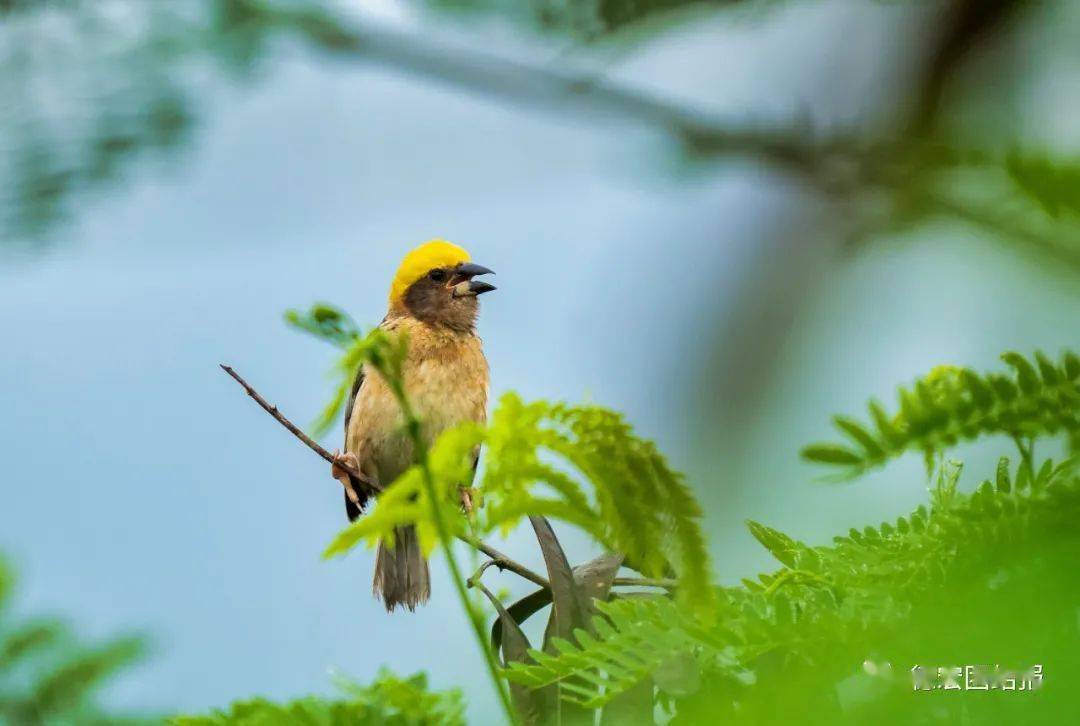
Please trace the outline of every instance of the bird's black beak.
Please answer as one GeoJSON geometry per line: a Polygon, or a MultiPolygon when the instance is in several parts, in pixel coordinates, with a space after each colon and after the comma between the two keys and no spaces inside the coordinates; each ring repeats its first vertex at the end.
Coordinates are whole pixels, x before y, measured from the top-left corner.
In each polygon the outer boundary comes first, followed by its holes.
{"type": "Polygon", "coordinates": [[[473,276],[495,273],[491,270],[481,265],[470,263],[461,263],[454,271],[453,283],[451,286],[454,297],[476,296],[497,289],[492,285],[486,282],[473,280],[473,276]]]}

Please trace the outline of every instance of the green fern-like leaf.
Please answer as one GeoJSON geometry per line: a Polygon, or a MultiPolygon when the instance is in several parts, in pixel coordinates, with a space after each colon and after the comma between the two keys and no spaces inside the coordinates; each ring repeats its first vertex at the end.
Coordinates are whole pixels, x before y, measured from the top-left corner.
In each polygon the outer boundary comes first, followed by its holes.
{"type": "Polygon", "coordinates": [[[389,726],[458,726],[465,723],[463,698],[458,690],[435,692],[429,690],[426,675],[419,673],[403,678],[383,669],[370,685],[362,685],[342,679],[337,682],[343,696],[337,699],[308,697],[281,704],[262,699],[243,701],[204,716],[176,716],[169,722],[175,726],[263,726],[271,724],[303,724],[311,726],[340,726],[346,724],[385,724],[389,726]]]}
{"type": "Polygon", "coordinates": [[[438,485],[435,490],[440,495],[438,501],[432,501],[423,482],[423,474],[418,466],[411,467],[380,494],[374,510],[352,523],[338,534],[324,552],[324,558],[343,555],[362,541],[373,547],[381,541],[392,544],[396,530],[407,525],[415,526],[423,552],[429,556],[438,544],[438,531],[435,523],[434,508],[439,507],[444,519],[453,529],[453,534],[465,534],[468,524],[461,515],[458,494],[458,483],[469,481],[472,475],[472,454],[484,436],[482,428],[471,423],[447,431],[436,441],[428,456],[429,467],[438,485]]]}
{"type": "Polygon", "coordinates": [[[368,363],[375,373],[396,381],[401,377],[400,367],[402,363],[407,342],[407,336],[391,336],[381,329],[372,329],[366,336],[360,336],[358,331],[351,332],[342,338],[344,351],[331,369],[330,376],[336,382],[332,397],[310,426],[312,436],[318,437],[326,434],[341,414],[351,388],[361,367],[368,363]]]}
{"type": "MultiPolygon", "coordinates": [[[[428,453],[426,466],[435,482],[436,499],[428,496],[421,464],[410,468],[380,495],[374,511],[342,531],[326,549],[326,556],[341,555],[361,542],[391,541],[397,528],[415,524],[426,552],[437,542],[436,513],[447,523],[453,534],[464,534],[466,522],[457,512],[458,488],[470,482],[478,447],[486,447],[484,476],[476,485],[482,504],[470,525],[480,534],[514,528],[524,517],[539,516],[562,520],[583,529],[610,550],[624,553],[626,564],[651,577],[679,576],[678,599],[704,617],[711,616],[712,598],[710,561],[701,528],[702,510],[680,473],[672,470],[653,443],[636,436],[620,414],[600,407],[526,402],[511,393],[501,399],[486,430],[470,425],[444,432],[428,453]]],[[[361,366],[385,380],[402,405],[405,420],[423,426],[411,413],[403,373],[408,337],[376,329],[363,338],[347,315],[330,306],[317,305],[305,315],[291,310],[286,317],[297,328],[346,347],[334,370],[339,381],[333,397],[315,423],[315,434],[324,432],[339,413],[353,379],[361,366]]]]}
{"type": "Polygon", "coordinates": [[[748,521],[747,525],[751,533],[778,561],[790,567],[795,567],[798,554],[808,548],[778,531],[754,521],[748,521]]]}
{"type": "Polygon", "coordinates": [[[1065,433],[1073,441],[1080,435],[1080,361],[1074,353],[1067,352],[1060,363],[1052,361],[1039,351],[1032,360],[1012,351],[1001,356],[1011,370],[1009,375],[996,373],[981,375],[969,369],[941,366],[899,393],[899,411],[890,417],[876,402],[870,405],[872,427],[847,417],[837,417],[833,422],[850,443],[824,443],[806,447],[801,454],[809,461],[836,467],[842,476],[853,477],[911,450],[921,451],[928,461],[958,442],[992,434],[1004,434],[1018,439],[1065,433]]]}
{"type": "Polygon", "coordinates": [[[290,326],[341,347],[346,348],[361,337],[360,329],[349,315],[337,307],[324,303],[315,303],[308,311],[288,310],[285,314],[285,320],[290,326]]]}
{"type": "Polygon", "coordinates": [[[443,433],[430,450],[429,465],[442,498],[433,504],[425,494],[419,467],[411,468],[381,494],[374,511],[342,531],[325,552],[328,556],[343,554],[362,540],[372,544],[392,537],[394,529],[410,523],[417,526],[422,544],[430,551],[437,540],[431,507],[438,506],[459,535],[465,532],[466,522],[460,515],[456,498],[459,484],[470,481],[475,452],[482,443],[486,448],[484,475],[475,485],[483,505],[475,512],[473,524],[479,534],[510,530],[530,514],[558,519],[581,528],[610,550],[625,553],[627,563],[649,576],[664,577],[672,568],[679,579],[679,600],[708,618],[712,603],[710,562],[700,524],[701,508],[680,475],[671,469],[652,443],[639,438],[618,414],[595,406],[572,406],[542,402],[526,403],[511,393],[501,399],[486,429],[468,424],[443,433]]]}
{"type": "Polygon", "coordinates": [[[593,618],[594,635],[580,629],[574,632],[576,642],[558,639],[553,642],[558,652],[555,656],[531,650],[535,664],[513,663],[505,674],[510,681],[533,688],[540,688],[556,683],[560,684],[565,699],[590,708],[600,707],[631,688],[675,657],[690,650],[698,651],[711,647],[706,631],[701,630],[698,621],[665,597],[643,599],[628,599],[596,604],[602,614],[593,618]]]}
{"type": "MultiPolygon", "coordinates": [[[[882,643],[889,632],[902,641],[910,636],[903,626],[915,615],[915,606],[955,582],[984,581],[1017,556],[1025,565],[1024,552],[1033,552],[1047,535],[1071,544],[1073,554],[1060,561],[1069,568],[1080,548],[1074,522],[1080,517],[1080,479],[1075,460],[1041,465],[1035,478],[1043,483],[1022,489],[984,484],[970,495],[958,492],[959,465],[945,464],[939,473],[932,507],[921,506],[908,516],[836,538],[834,546],[810,548],[773,529],[750,522],[751,533],[787,566],[740,587],[717,589],[720,615],[712,625],[704,625],[662,597],[617,601],[600,606],[603,616],[594,620],[594,634],[575,633],[576,642],[559,642],[558,654],[536,654],[536,663],[512,665],[506,676],[514,682],[533,688],[562,683],[565,699],[598,708],[649,678],[667,658],[692,658],[715,679],[741,685],[725,697],[746,700],[740,707],[749,723],[755,718],[744,713],[759,692],[769,692],[764,679],[771,670],[807,668],[822,681],[845,678],[845,660],[835,658],[838,650],[861,662],[868,643],[882,643]],[[746,688],[760,683],[757,692],[746,688]]],[[[1028,467],[1022,463],[1013,471],[1005,459],[997,474],[999,481],[1017,480],[1028,467]]]]}

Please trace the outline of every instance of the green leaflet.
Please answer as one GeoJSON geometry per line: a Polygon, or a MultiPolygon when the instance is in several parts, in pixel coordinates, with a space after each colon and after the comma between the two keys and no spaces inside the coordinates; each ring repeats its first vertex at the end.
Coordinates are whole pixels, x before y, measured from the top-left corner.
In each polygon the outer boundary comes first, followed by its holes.
{"type": "MultiPolygon", "coordinates": [[[[474,483],[480,502],[471,524],[479,535],[515,528],[523,517],[534,515],[556,518],[581,528],[611,551],[624,552],[634,568],[649,576],[665,577],[671,569],[680,577],[679,599],[704,617],[709,617],[712,600],[710,561],[700,523],[702,510],[680,474],[670,469],[653,444],[636,436],[620,415],[599,407],[523,401],[513,393],[502,397],[486,428],[468,424],[443,433],[429,452],[429,463],[439,492],[444,495],[436,504],[463,533],[465,524],[457,503],[457,487],[472,480],[472,460],[478,446],[484,445],[484,474],[474,483]]],[[[344,529],[327,548],[325,556],[342,555],[363,540],[371,544],[391,537],[395,528],[414,523],[426,548],[433,548],[436,541],[431,502],[422,488],[419,470],[414,466],[382,492],[373,511],[344,529]]]]}
{"type": "Polygon", "coordinates": [[[315,303],[305,312],[294,310],[287,310],[284,315],[285,321],[292,327],[339,346],[345,348],[361,337],[360,328],[349,315],[337,307],[324,303],[315,303]]]}
{"type": "MultiPolygon", "coordinates": [[[[387,487],[373,511],[339,535],[326,554],[343,554],[361,541],[386,540],[401,524],[415,524],[430,547],[434,542],[433,513],[475,535],[513,529],[525,518],[547,517],[575,525],[644,575],[677,579],[669,596],[615,590],[586,621],[579,615],[553,629],[544,650],[528,649],[523,637],[516,640],[501,672],[513,684],[522,717],[551,712],[549,696],[592,710],[634,701],[651,692],[684,723],[727,721],[749,723],[817,719],[840,721],[831,692],[879,650],[900,658],[916,658],[912,645],[948,644],[971,629],[975,643],[987,643],[991,624],[995,635],[1026,623],[1014,615],[1028,604],[1033,587],[1068,582],[1080,553],[1080,485],[1076,459],[1036,461],[1034,440],[1063,433],[1074,447],[1080,439],[1080,359],[1070,351],[1057,363],[1041,353],[1028,357],[1006,352],[1007,373],[981,373],[943,365],[899,392],[898,412],[870,402],[870,424],[839,415],[833,421],[845,440],[806,447],[803,456],[852,477],[911,450],[920,452],[933,473],[930,501],[907,516],[850,531],[827,546],[808,546],[766,525],[748,521],[750,532],[783,566],[734,587],[713,587],[698,503],[680,475],[615,412],[599,407],[524,401],[512,393],[502,396],[487,426],[466,426],[443,433],[427,454],[437,500],[432,502],[415,468],[387,487]],[[1013,437],[1022,454],[1014,468],[1004,456],[991,476],[970,494],[960,488],[962,464],[944,458],[949,447],[991,433],[1013,437]],[[470,480],[476,447],[484,451],[471,522],[461,516],[457,488],[470,480]],[[966,594],[990,608],[967,620],[949,620],[966,594]],[[776,704],[799,704],[781,719],[776,704]],[[1000,621],[999,596],[1010,617],[1000,621]],[[799,697],[782,690],[791,681],[799,697]]],[[[351,344],[341,370],[367,363],[398,388],[406,342],[377,333],[351,344]]],[[[1080,595],[1064,585],[1038,601],[1058,636],[1053,640],[1072,654],[1076,639],[1075,605],[1080,595]]],[[[549,577],[566,591],[570,569],[554,539],[541,533],[546,561],[562,563],[549,577]]],[[[501,619],[534,613],[531,596],[500,612],[501,619]]],[[[507,621],[501,634],[520,635],[507,621]]],[[[1023,631],[1009,636],[1023,644],[1023,631]]]]}
{"type": "Polygon", "coordinates": [[[465,723],[463,695],[456,689],[440,692],[428,690],[427,677],[422,673],[400,678],[384,668],[370,685],[361,685],[338,677],[337,684],[342,693],[338,699],[308,697],[281,704],[262,699],[238,702],[225,709],[202,716],[178,716],[169,721],[175,726],[266,726],[270,724],[304,724],[310,726],[344,726],[348,724],[382,724],[398,726],[461,726],[465,723]]]}
{"type": "Polygon", "coordinates": [[[796,556],[801,550],[805,550],[806,546],[793,540],[785,534],[754,521],[747,521],[747,525],[752,535],[781,563],[790,567],[794,567],[796,562],[796,556]]]}
{"type": "Polygon", "coordinates": [[[920,451],[929,462],[961,440],[971,440],[985,435],[1002,434],[1021,439],[1065,432],[1071,441],[1080,437],[1080,359],[1069,350],[1058,364],[1039,351],[1030,359],[1014,352],[1003,353],[1002,359],[1010,368],[1010,374],[993,373],[981,375],[969,369],[941,366],[915,382],[913,388],[899,390],[899,412],[890,416],[876,401],[869,405],[872,427],[845,416],[834,417],[834,425],[854,446],[843,443],[820,443],[802,449],[803,459],[832,467],[841,478],[851,478],[912,450],[920,451]]]}

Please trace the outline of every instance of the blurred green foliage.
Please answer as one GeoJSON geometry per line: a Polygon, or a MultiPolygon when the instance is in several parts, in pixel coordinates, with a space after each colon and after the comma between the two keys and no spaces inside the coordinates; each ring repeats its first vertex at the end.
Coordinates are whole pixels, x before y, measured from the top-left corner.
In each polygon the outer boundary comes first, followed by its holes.
{"type": "Polygon", "coordinates": [[[1080,673],[1075,653],[1080,644],[1077,616],[1080,582],[1073,573],[1080,550],[1080,479],[1072,462],[1045,476],[1006,472],[997,484],[988,482],[969,495],[956,491],[959,468],[943,466],[930,503],[908,516],[835,538],[834,546],[809,546],[758,523],[750,523],[751,532],[785,566],[736,588],[720,588],[721,610],[716,626],[705,627],[664,599],[623,599],[601,605],[603,616],[594,620],[595,637],[578,631],[576,641],[559,643],[556,657],[533,651],[530,665],[513,664],[508,677],[532,688],[562,682],[565,697],[591,707],[603,706],[645,679],[652,679],[658,702],[675,715],[674,723],[863,723],[867,718],[893,723],[1055,723],[1075,712],[1080,700],[1068,684],[1080,673]],[[972,692],[960,678],[960,694],[933,688],[938,667],[994,665],[1024,673],[1038,665],[1046,678],[1039,691],[972,692]],[[915,666],[926,668],[927,682],[912,674],[915,666]]]}
{"type": "Polygon", "coordinates": [[[287,310],[284,317],[287,324],[299,330],[331,343],[352,353],[344,356],[335,366],[332,375],[336,381],[333,395],[309,427],[314,437],[325,435],[340,415],[347,399],[364,351],[357,345],[361,338],[360,328],[350,316],[338,308],[324,303],[316,303],[307,311],[287,310]]]}
{"type": "Polygon", "coordinates": [[[360,685],[342,678],[336,679],[343,696],[337,700],[309,697],[278,705],[264,699],[255,699],[234,704],[226,711],[218,711],[206,716],[178,716],[169,721],[175,726],[269,726],[279,724],[303,724],[307,726],[346,726],[350,724],[361,724],[373,726],[462,726],[465,722],[463,697],[457,689],[435,692],[429,690],[426,676],[421,673],[402,678],[383,669],[370,685],[360,685]]]}
{"type": "MultiPolygon", "coordinates": [[[[939,369],[926,378],[931,382],[915,410],[910,402],[878,437],[844,419],[840,428],[865,448],[810,452],[810,457],[825,464],[865,468],[864,456],[875,462],[912,441],[936,462],[929,503],[907,516],[835,537],[833,546],[810,546],[755,521],[749,531],[784,567],[732,588],[718,588],[719,616],[709,625],[663,597],[612,598],[586,628],[554,643],[554,652],[530,650],[509,665],[508,678],[533,690],[559,685],[563,699],[591,709],[607,707],[646,683],[675,723],[865,723],[1059,723],[1080,710],[1080,696],[1070,685],[1080,674],[1080,582],[1074,567],[1080,556],[1080,461],[1035,460],[1033,442],[1061,434],[1080,411],[1077,358],[1069,352],[1060,367],[1039,354],[1033,360],[1008,352],[1015,379],[994,375],[989,382],[967,371],[939,369]],[[962,466],[943,459],[944,451],[959,439],[948,427],[977,418],[967,437],[1004,430],[1015,436],[1022,459],[1015,468],[1003,456],[995,473],[968,495],[958,489],[962,466]],[[987,679],[974,669],[1017,673],[987,679]],[[997,423],[985,425],[994,410],[997,423]]],[[[640,722],[652,723],[651,709],[638,712],[640,722]]]]}
{"type": "Polygon", "coordinates": [[[121,637],[96,645],[82,644],[63,622],[50,619],[17,619],[11,612],[10,601],[15,581],[13,570],[0,558],[0,723],[12,726],[157,723],[156,719],[119,714],[102,709],[97,705],[95,697],[98,691],[118,674],[140,660],[145,652],[145,641],[136,637],[121,637]]]}
{"type": "MultiPolygon", "coordinates": [[[[521,723],[591,723],[598,711],[605,723],[652,723],[658,710],[675,724],[824,722],[947,723],[1056,723],[1078,712],[1080,697],[1069,685],[1080,673],[1080,581],[1074,573],[1080,550],[1080,457],[1076,448],[1080,423],[1080,357],[1068,350],[1056,362],[1045,355],[1002,354],[1008,371],[985,373],[942,365],[900,392],[899,412],[890,415],[878,402],[869,404],[873,426],[839,415],[833,422],[850,443],[813,444],[802,452],[808,460],[834,468],[847,480],[912,450],[923,454],[930,479],[929,501],[911,514],[835,537],[832,546],[811,546],[758,522],[748,522],[750,532],[783,566],[736,587],[713,587],[703,609],[701,583],[683,567],[668,585],[653,581],[634,592],[617,587],[616,569],[642,555],[636,548],[664,551],[660,538],[677,533],[678,525],[647,526],[641,512],[665,504],[663,491],[640,484],[656,475],[655,463],[634,466],[641,445],[616,415],[588,406],[585,429],[610,415],[626,436],[560,440],[562,407],[504,399],[486,434],[473,426],[450,431],[437,441],[427,461],[444,490],[467,479],[471,451],[483,440],[489,448],[488,475],[475,486],[480,522],[485,508],[515,502],[517,516],[529,515],[548,569],[550,586],[505,607],[474,575],[468,582],[486,595],[497,613],[493,636],[521,723]],[[1017,465],[1002,456],[995,472],[969,493],[959,490],[962,465],[945,458],[951,446],[987,435],[1012,439],[1020,455],[1017,465]],[[620,488],[629,496],[622,504],[592,512],[596,520],[625,527],[631,539],[607,536],[580,517],[592,507],[590,498],[540,451],[559,453],[590,479],[603,461],[612,478],[593,495],[620,488]],[[578,526],[616,553],[572,568],[542,514],[578,526]],[[553,606],[541,648],[533,647],[520,626],[548,603],[553,606]],[[1035,457],[1036,442],[1063,439],[1074,455],[1061,461],[1035,457]],[[567,497],[566,506],[554,507],[528,490],[540,483],[567,497]]],[[[386,538],[402,524],[423,525],[433,508],[405,475],[382,494],[374,514],[345,531],[339,550],[363,537],[386,538]],[[379,515],[388,496],[392,513],[379,515]]],[[[333,343],[342,326],[326,305],[307,316],[293,313],[290,322],[333,343]]],[[[443,512],[450,518],[456,500],[448,493],[443,512]]],[[[371,349],[370,339],[357,337],[353,349],[371,349]]],[[[376,368],[400,377],[401,365],[376,368]]],[[[351,366],[368,359],[352,356],[351,366]]]]}

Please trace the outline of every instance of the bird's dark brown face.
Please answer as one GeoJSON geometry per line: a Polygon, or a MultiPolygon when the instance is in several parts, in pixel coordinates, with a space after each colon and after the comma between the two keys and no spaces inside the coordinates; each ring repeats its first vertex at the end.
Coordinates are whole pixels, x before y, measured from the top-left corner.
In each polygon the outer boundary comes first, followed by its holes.
{"type": "Polygon", "coordinates": [[[472,263],[463,263],[452,267],[434,268],[408,288],[404,297],[404,304],[410,314],[420,320],[462,331],[471,330],[475,325],[478,309],[477,296],[497,288],[489,283],[474,279],[478,275],[493,274],[491,269],[472,263]]]}

